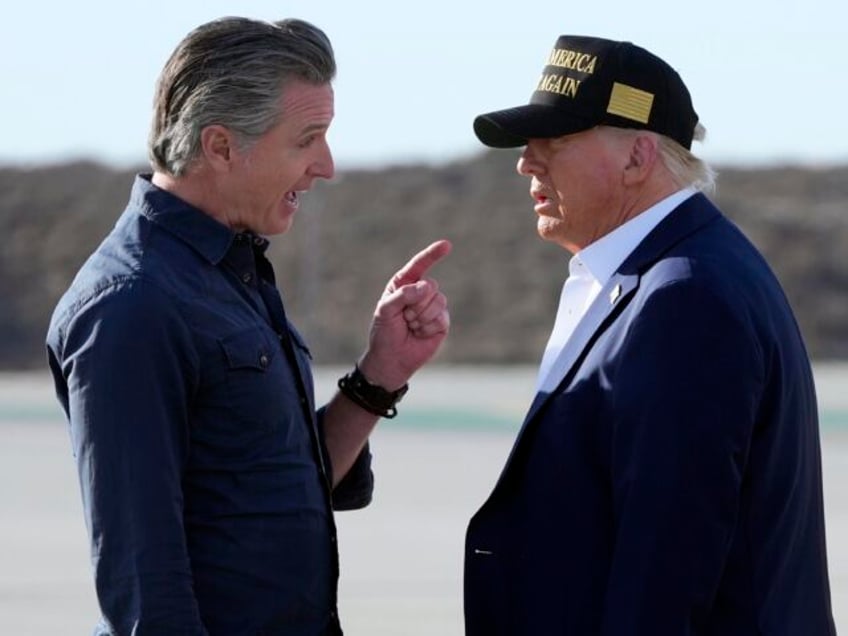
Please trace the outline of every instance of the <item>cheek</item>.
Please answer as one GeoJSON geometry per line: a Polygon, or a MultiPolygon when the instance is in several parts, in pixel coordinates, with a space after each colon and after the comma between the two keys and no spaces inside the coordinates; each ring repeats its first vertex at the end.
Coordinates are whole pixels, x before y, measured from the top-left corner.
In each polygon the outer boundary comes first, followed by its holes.
{"type": "Polygon", "coordinates": [[[303,176],[305,172],[301,162],[297,162],[293,160],[281,166],[276,172],[274,182],[277,189],[282,193],[295,189],[295,186],[303,176]]]}
{"type": "Polygon", "coordinates": [[[580,198],[582,186],[578,179],[573,182],[560,179],[553,184],[558,209],[561,215],[565,214],[569,208],[573,207],[580,198]]]}
{"type": "Polygon", "coordinates": [[[563,212],[569,209],[578,209],[606,196],[603,175],[587,172],[577,167],[568,172],[566,177],[554,181],[554,188],[559,198],[559,205],[563,212]]]}

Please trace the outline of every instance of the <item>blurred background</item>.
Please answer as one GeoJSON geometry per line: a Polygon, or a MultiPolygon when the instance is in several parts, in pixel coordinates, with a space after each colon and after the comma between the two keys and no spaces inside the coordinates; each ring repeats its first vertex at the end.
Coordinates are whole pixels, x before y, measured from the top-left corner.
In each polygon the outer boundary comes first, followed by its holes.
{"type": "Polygon", "coordinates": [[[15,3],[0,22],[3,139],[0,160],[0,458],[0,633],[88,633],[96,616],[77,486],[65,426],[46,373],[43,340],[51,310],[77,269],[114,223],[126,203],[134,173],[147,170],[145,145],[155,79],[177,42],[192,28],[210,19],[235,14],[265,19],[303,17],[324,29],[334,43],[339,66],[335,120],[330,133],[338,174],[306,195],[291,233],[272,241],[271,255],[290,315],[312,346],[320,394],[329,398],[334,381],[361,352],[373,306],[388,277],[417,250],[438,237],[452,240],[455,252],[434,271],[451,302],[453,333],[435,364],[416,379],[396,421],[384,423],[375,436],[379,492],[370,510],[340,516],[342,572],[339,602],[349,634],[461,634],[461,546],[465,524],[492,487],[532,395],[535,366],[549,333],[569,255],[537,238],[527,183],[515,173],[516,151],[485,152],[474,137],[470,122],[481,112],[526,103],[557,35],[571,33],[630,40],[659,54],[682,74],[709,137],[693,150],[719,171],[715,202],[759,246],[785,287],[813,359],[820,399],[832,587],[838,624],[848,630],[848,260],[848,134],[841,114],[848,97],[844,74],[848,11],[838,0],[813,0],[803,3],[715,1],[697,11],[664,1],[562,4],[546,0],[502,10],[490,4],[437,1],[408,6],[379,1],[336,3],[258,1],[183,3],[154,0],[137,5],[85,0],[74,3],[15,3]]]}

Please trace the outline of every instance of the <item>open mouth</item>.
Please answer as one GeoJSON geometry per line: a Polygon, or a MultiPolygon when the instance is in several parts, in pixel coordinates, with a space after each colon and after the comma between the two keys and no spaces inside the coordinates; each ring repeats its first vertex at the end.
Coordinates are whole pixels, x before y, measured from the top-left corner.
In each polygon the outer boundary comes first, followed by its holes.
{"type": "Polygon", "coordinates": [[[293,190],[287,192],[284,196],[284,200],[287,205],[291,207],[291,209],[296,210],[298,209],[302,192],[293,190]]]}

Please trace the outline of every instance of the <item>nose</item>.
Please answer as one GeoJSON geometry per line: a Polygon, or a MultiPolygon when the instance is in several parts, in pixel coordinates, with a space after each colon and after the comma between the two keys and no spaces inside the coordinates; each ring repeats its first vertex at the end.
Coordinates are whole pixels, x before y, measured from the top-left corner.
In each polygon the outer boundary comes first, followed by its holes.
{"type": "Polygon", "coordinates": [[[532,176],[540,174],[544,169],[538,157],[535,146],[534,141],[530,140],[522,152],[518,160],[516,168],[518,173],[523,176],[532,176]]]}
{"type": "Polygon", "coordinates": [[[334,175],[335,169],[334,162],[331,151],[327,142],[323,139],[318,156],[310,167],[310,175],[317,178],[331,179],[334,175]]]}

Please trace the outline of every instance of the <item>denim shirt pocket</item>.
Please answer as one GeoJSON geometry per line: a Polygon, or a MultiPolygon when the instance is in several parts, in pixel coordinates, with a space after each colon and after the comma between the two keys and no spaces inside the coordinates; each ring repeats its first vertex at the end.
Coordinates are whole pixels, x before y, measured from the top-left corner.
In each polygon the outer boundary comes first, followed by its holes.
{"type": "Polygon", "coordinates": [[[230,370],[252,369],[264,373],[271,365],[277,349],[269,343],[258,329],[253,328],[235,333],[223,338],[219,342],[230,370]]]}
{"type": "Polygon", "coordinates": [[[229,330],[210,341],[210,356],[204,369],[206,382],[196,401],[198,424],[192,431],[194,466],[215,471],[220,474],[237,473],[239,487],[247,488],[261,498],[271,494],[279,495],[279,476],[268,477],[310,455],[311,441],[308,427],[304,424],[296,377],[273,331],[263,324],[242,325],[233,330],[229,330]]]}
{"type": "Polygon", "coordinates": [[[260,327],[253,327],[229,334],[218,340],[224,362],[224,402],[231,419],[273,430],[280,426],[280,417],[286,405],[296,398],[288,367],[284,362],[279,342],[260,327]]]}

